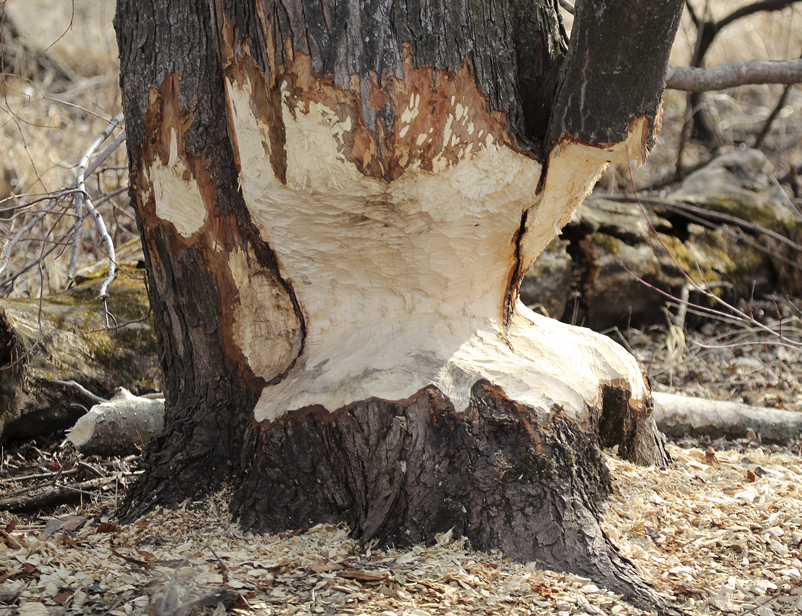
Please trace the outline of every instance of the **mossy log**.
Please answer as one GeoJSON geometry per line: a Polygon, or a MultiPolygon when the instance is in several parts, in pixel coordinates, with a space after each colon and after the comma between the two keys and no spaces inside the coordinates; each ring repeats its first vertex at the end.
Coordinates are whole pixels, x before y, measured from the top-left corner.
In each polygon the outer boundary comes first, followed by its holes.
{"type": "MultiPolygon", "coordinates": [[[[141,270],[124,270],[112,287],[107,308],[119,327],[106,331],[101,303],[96,299],[99,282],[88,281],[62,294],[42,299],[0,299],[0,441],[37,435],[69,427],[94,403],[90,397],[65,382],[73,381],[100,397],[109,398],[117,387],[125,387],[138,394],[156,391],[160,386],[156,339],[149,317],[149,304],[141,270]]],[[[96,280],[103,281],[104,273],[96,280]]]]}

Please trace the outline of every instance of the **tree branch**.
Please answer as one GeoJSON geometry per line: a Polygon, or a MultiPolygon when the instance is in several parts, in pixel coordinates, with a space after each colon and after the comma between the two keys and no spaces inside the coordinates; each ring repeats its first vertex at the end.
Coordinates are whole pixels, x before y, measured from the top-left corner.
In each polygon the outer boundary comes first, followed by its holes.
{"type": "Polygon", "coordinates": [[[791,84],[802,83],[802,60],[786,62],[768,62],[764,61],[734,62],[707,69],[669,65],[666,76],[666,88],[699,93],[712,90],[719,90],[749,84],[791,84]]]}
{"type": "Polygon", "coordinates": [[[720,30],[736,20],[761,11],[768,12],[783,10],[785,8],[795,3],[800,0],[764,0],[740,8],[735,11],[715,24],[716,30],[720,30]]]}

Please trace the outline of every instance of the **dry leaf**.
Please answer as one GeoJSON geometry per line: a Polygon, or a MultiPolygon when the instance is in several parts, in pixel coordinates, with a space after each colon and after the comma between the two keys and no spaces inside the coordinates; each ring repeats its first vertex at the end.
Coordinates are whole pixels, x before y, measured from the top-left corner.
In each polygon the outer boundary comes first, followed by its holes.
{"type": "Polygon", "coordinates": [[[319,573],[323,573],[331,571],[336,571],[344,569],[342,565],[335,563],[327,563],[325,564],[314,564],[307,567],[312,571],[319,573]]]}
{"type": "Polygon", "coordinates": [[[21,549],[22,546],[14,539],[8,532],[0,530],[0,537],[3,537],[10,546],[15,549],[21,549]]]}
{"type": "Polygon", "coordinates": [[[373,572],[353,569],[350,569],[339,572],[337,575],[345,578],[371,582],[374,581],[381,581],[390,579],[388,572],[373,572]]]}
{"type": "Polygon", "coordinates": [[[76,515],[68,515],[57,519],[49,520],[46,525],[42,533],[40,534],[39,539],[43,541],[49,538],[57,532],[69,532],[79,529],[87,521],[87,517],[76,515]]]}
{"type": "Polygon", "coordinates": [[[757,475],[756,477],[755,473],[750,470],[747,470],[746,475],[748,481],[751,482],[755,482],[757,479],[757,475]]]}
{"type": "Polygon", "coordinates": [[[102,522],[98,527],[96,531],[98,533],[117,533],[121,531],[119,524],[115,521],[108,521],[106,522],[102,522]]]}
{"type": "Polygon", "coordinates": [[[54,602],[59,605],[63,605],[63,604],[68,598],[74,594],[74,591],[70,589],[66,589],[60,591],[53,599],[54,602]]]}
{"type": "Polygon", "coordinates": [[[704,461],[708,464],[712,466],[717,469],[721,469],[721,465],[715,454],[715,452],[712,447],[708,447],[705,452],[705,456],[704,461]]]}
{"type": "Polygon", "coordinates": [[[153,569],[153,564],[145,561],[123,555],[112,548],[111,553],[116,556],[123,559],[128,562],[135,564],[145,569],[153,569]]]}

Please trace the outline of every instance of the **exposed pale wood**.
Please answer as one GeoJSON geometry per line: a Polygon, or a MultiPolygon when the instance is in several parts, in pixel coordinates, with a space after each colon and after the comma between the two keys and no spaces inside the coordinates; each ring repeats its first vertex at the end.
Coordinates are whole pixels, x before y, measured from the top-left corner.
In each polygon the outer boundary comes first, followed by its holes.
{"type": "Polygon", "coordinates": [[[128,390],[122,388],[111,399],[93,406],[87,414],[81,417],[67,434],[67,439],[87,455],[119,456],[140,452],[145,445],[162,430],[164,422],[164,400],[144,398],[132,395],[128,390]]]}
{"type": "Polygon", "coordinates": [[[706,437],[713,439],[724,437],[728,439],[746,438],[750,430],[765,442],[784,444],[802,435],[802,412],[762,407],[757,407],[730,401],[704,399],[659,392],[654,392],[653,396],[654,400],[654,416],[660,429],[668,436],[677,438],[687,435],[706,437]]]}

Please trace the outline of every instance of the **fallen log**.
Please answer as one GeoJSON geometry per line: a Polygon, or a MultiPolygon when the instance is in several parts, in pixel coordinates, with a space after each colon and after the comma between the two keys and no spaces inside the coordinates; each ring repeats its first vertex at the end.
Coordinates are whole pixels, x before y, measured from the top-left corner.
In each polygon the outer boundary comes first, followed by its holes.
{"type": "Polygon", "coordinates": [[[788,440],[796,438],[802,433],[802,412],[798,412],[762,407],[756,407],[734,402],[689,397],[665,393],[653,392],[654,406],[653,414],[660,430],[669,438],[679,438],[686,435],[701,437],[735,439],[747,437],[750,430],[764,442],[771,443],[785,444],[788,440]]]}
{"type": "Polygon", "coordinates": [[[149,317],[149,306],[141,270],[125,268],[112,289],[108,299],[108,308],[118,324],[130,322],[127,326],[106,330],[101,305],[96,299],[97,289],[105,276],[102,272],[91,280],[67,292],[43,299],[0,299],[0,443],[12,438],[29,437],[69,427],[100,397],[109,398],[118,386],[126,387],[135,393],[144,393],[161,388],[155,337],[149,317]]]}
{"type": "Polygon", "coordinates": [[[134,396],[130,391],[121,388],[112,399],[93,406],[89,413],[79,418],[75,425],[68,433],[66,438],[75,445],[83,453],[88,455],[117,456],[139,453],[146,443],[162,430],[164,422],[164,399],[134,396]]]}

